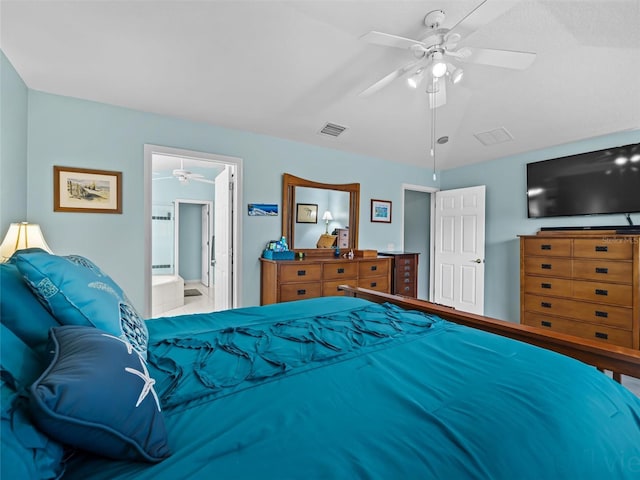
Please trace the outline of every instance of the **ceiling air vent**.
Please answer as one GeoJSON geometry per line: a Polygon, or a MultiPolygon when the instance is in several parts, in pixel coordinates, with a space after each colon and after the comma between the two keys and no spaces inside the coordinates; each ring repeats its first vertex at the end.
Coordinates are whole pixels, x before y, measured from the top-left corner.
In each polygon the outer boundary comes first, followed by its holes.
{"type": "Polygon", "coordinates": [[[321,134],[330,136],[337,137],[347,129],[347,127],[332,123],[326,123],[323,127],[319,132],[321,134]]]}
{"type": "Polygon", "coordinates": [[[506,142],[513,140],[513,136],[503,127],[501,127],[496,129],[488,131],[475,134],[474,135],[480,142],[486,146],[493,145],[506,142]]]}

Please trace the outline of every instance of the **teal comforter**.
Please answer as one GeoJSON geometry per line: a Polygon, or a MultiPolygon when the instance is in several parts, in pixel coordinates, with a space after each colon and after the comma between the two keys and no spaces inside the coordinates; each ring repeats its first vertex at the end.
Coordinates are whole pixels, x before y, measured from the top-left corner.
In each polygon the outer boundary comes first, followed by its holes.
{"type": "Polygon", "coordinates": [[[70,460],[65,478],[90,479],[428,479],[481,479],[640,478],[640,399],[593,368],[550,351],[444,321],[437,317],[342,296],[147,321],[150,335],[149,368],[161,400],[173,455],[157,465],[109,460],[81,454],[70,460]]]}

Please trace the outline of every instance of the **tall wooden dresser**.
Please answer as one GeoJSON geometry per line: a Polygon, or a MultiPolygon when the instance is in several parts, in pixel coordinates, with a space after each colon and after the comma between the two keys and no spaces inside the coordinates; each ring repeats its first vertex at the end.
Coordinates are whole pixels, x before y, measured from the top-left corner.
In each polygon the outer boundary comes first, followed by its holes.
{"type": "Polygon", "coordinates": [[[413,253],[401,251],[395,251],[391,252],[379,252],[379,255],[393,257],[393,261],[391,281],[392,283],[391,293],[411,297],[417,297],[418,267],[418,253],[413,253]]]}
{"type": "Polygon", "coordinates": [[[341,258],[310,257],[302,260],[270,260],[261,258],[261,305],[325,296],[342,295],[338,288],[342,284],[390,293],[391,273],[391,258],[383,257],[353,258],[355,259],[341,258]]]}
{"type": "Polygon", "coordinates": [[[640,349],[640,235],[628,234],[618,234],[614,231],[560,231],[541,231],[537,235],[520,237],[521,249],[521,323],[631,348],[640,349]]]}

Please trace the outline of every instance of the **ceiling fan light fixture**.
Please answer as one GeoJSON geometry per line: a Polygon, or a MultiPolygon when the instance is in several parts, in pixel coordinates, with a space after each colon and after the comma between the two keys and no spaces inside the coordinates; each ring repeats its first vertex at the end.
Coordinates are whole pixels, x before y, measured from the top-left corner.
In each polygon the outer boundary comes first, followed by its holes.
{"type": "Polygon", "coordinates": [[[443,76],[447,73],[447,66],[443,59],[443,56],[441,52],[434,52],[431,57],[432,59],[431,72],[434,77],[439,78],[443,76]]]}
{"type": "Polygon", "coordinates": [[[413,75],[408,78],[407,82],[410,87],[415,89],[418,87],[422,80],[423,69],[422,68],[418,70],[417,70],[413,75]]]}
{"type": "Polygon", "coordinates": [[[464,72],[462,68],[456,68],[451,72],[449,73],[450,77],[449,76],[450,80],[454,85],[458,83],[462,80],[464,72]]]}

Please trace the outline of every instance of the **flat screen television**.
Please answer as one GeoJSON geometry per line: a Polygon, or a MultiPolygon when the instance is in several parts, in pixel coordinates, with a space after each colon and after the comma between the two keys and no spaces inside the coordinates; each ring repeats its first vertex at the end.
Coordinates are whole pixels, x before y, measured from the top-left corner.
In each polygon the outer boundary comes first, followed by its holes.
{"type": "Polygon", "coordinates": [[[640,212],[640,143],[601,150],[527,164],[527,184],[528,218],[535,218],[582,215],[608,214],[640,212]]]}

